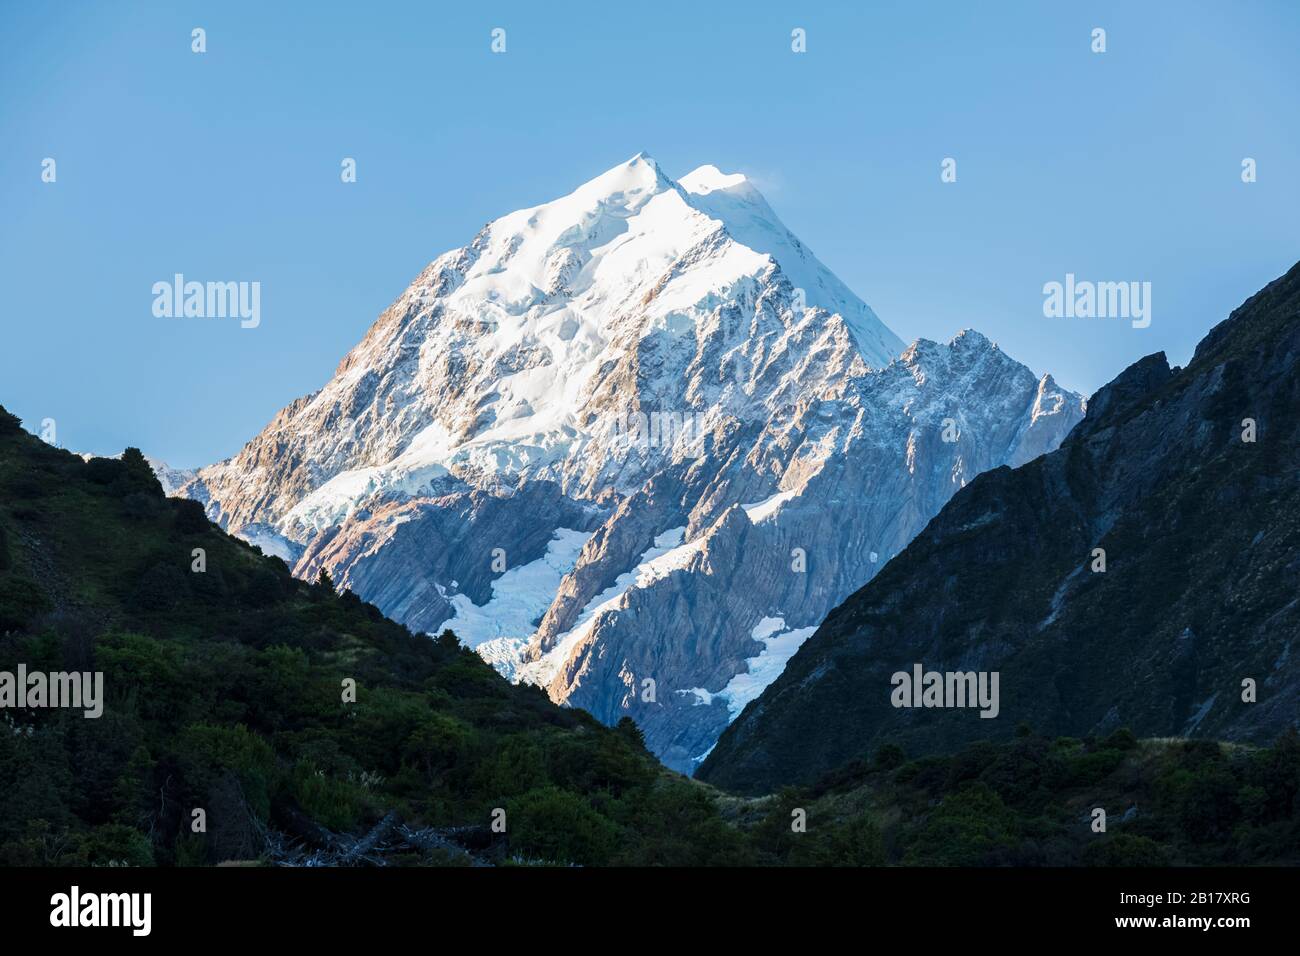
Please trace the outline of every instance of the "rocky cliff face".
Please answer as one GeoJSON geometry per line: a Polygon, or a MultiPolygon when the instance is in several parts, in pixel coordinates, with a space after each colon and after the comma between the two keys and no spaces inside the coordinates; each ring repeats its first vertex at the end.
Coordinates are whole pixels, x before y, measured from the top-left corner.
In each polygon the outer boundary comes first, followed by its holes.
{"type": "Polygon", "coordinates": [[[642,154],[553,202],[492,221],[468,246],[438,257],[377,321],[321,391],[290,404],[234,458],[203,470],[182,492],[205,503],[213,519],[289,562],[301,577],[321,569],[408,626],[431,632],[450,627],[502,671],[611,722],[629,713],[643,726],[649,746],[672,766],[689,772],[744,703],[766,684],[826,613],[906,544],[955,491],[984,469],[1028,460],[1057,445],[1082,414],[1080,399],[1015,362],[979,334],[967,331],[946,345],[920,340],[909,349],[792,234],[746,179],[705,167],[674,183],[642,154]]]}
{"type": "Polygon", "coordinates": [[[881,574],[836,609],[763,694],[726,731],[698,775],[718,785],[753,792],[805,781],[891,741],[912,753],[949,749],[969,740],[1009,736],[1021,720],[1048,734],[1098,735],[1125,725],[1142,736],[1180,735],[1263,741],[1300,722],[1300,605],[1294,584],[1300,568],[1300,375],[1300,272],[1300,265],[1246,302],[1203,340],[1187,369],[1172,369],[1156,354],[1133,365],[1091,399],[1086,417],[1059,449],[1018,468],[996,468],[970,482],[881,574]],[[895,706],[893,674],[912,672],[918,663],[927,671],[999,673],[998,717],[985,720],[975,708],[895,706]]]}
{"type": "Polygon", "coordinates": [[[1054,447],[1078,416],[1078,399],[1033,376],[976,333],[966,332],[947,347],[921,341],[888,368],[846,381],[846,395],[808,401],[732,447],[715,473],[699,478],[666,474],[629,499],[588,544],[525,650],[520,675],[546,686],[552,697],[589,709],[603,721],[631,712],[669,766],[693,769],[734,716],[766,685],[833,607],[896,554],[962,484],[985,469],[1031,457],[1041,447],[1054,447]]]}

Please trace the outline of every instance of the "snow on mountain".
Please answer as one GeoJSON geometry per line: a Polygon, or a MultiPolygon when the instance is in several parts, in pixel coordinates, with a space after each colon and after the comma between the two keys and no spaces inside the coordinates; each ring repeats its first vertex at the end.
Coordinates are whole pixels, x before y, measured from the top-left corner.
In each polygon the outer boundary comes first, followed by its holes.
{"type": "MultiPolygon", "coordinates": [[[[513,637],[530,633],[548,606],[565,574],[572,570],[583,545],[591,537],[590,533],[558,528],[543,557],[507,570],[492,583],[492,597],[487,604],[480,607],[463,594],[457,594],[451,599],[455,614],[443,626],[453,629],[463,643],[474,649],[491,640],[511,641],[513,637]]],[[[506,653],[496,657],[504,664],[511,659],[506,653]]]]}
{"type": "Polygon", "coordinates": [[[872,364],[883,365],[900,352],[904,344],[876,317],[873,311],[817,260],[810,251],[784,226],[763,197],[742,174],[725,175],[712,165],[705,164],[678,181],[695,207],[725,224],[729,234],[747,247],[770,256],[778,263],[793,286],[803,290],[807,302],[843,317],[864,357],[872,364]]]}
{"type": "Polygon", "coordinates": [[[748,660],[746,669],[737,673],[720,692],[711,692],[704,688],[690,688],[680,692],[694,694],[698,704],[709,705],[715,700],[725,700],[731,720],[737,718],[748,703],[757,698],[762,691],[780,675],[786,663],[815,630],[816,626],[788,630],[782,617],[763,617],[751,631],[751,638],[763,645],[758,654],[748,660]]]}
{"type": "MultiPolygon", "coordinates": [[[[512,213],[488,225],[469,246],[440,256],[379,320],[322,391],[289,407],[286,421],[271,423],[277,441],[285,444],[289,462],[251,458],[247,448],[228,466],[205,470],[204,486],[219,489],[224,514],[236,525],[270,516],[299,538],[343,521],[356,501],[380,491],[414,494],[446,474],[479,479],[496,474],[554,477],[583,495],[610,484],[628,489],[644,479],[647,469],[623,463],[627,436],[610,435],[620,410],[635,414],[649,400],[681,412],[706,410],[733,381],[714,381],[690,368],[700,328],[737,320],[730,310],[794,283],[771,256],[733,238],[733,230],[788,258],[810,307],[798,316],[769,314],[763,353],[744,354],[748,328],[718,327],[710,338],[740,375],[753,372],[754,359],[781,360],[796,336],[853,334],[864,362],[881,367],[902,349],[902,343],[786,230],[758,194],[742,182],[697,195],[666,178],[652,160],[641,154],[554,202],[512,213]],[[277,472],[296,470],[291,506],[278,495],[266,502],[237,493],[250,474],[266,469],[265,482],[276,485],[277,472]],[[606,468],[590,468],[594,453],[606,468]]],[[[703,170],[686,179],[705,191],[703,170]]]]}
{"type": "Polygon", "coordinates": [[[553,699],[583,706],[610,723],[630,713],[668,764],[689,771],[730,720],[733,702],[756,695],[821,618],[908,542],[961,484],[985,468],[1020,463],[1054,447],[1081,415],[1080,398],[1029,372],[976,332],[964,332],[950,343],[903,343],[786,228],[751,182],[705,165],[674,183],[643,153],[559,199],[491,221],[468,245],[437,257],[380,317],[320,391],[291,403],[234,458],[202,470],[185,488],[215,520],[291,560],[297,574],[312,578],[320,568],[413,629],[435,632],[449,626],[505,674],[544,685],[553,699]]]}

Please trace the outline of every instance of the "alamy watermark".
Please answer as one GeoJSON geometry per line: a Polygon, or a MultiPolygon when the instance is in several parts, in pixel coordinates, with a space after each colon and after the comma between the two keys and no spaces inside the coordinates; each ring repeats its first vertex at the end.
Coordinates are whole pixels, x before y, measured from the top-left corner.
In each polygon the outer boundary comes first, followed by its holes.
{"type": "Polygon", "coordinates": [[[629,413],[625,408],[607,425],[607,435],[611,440],[639,450],[644,455],[649,449],[678,450],[687,458],[699,458],[704,456],[705,414],[697,412],[680,412],[658,411],[629,413]]]}
{"type": "Polygon", "coordinates": [[[260,281],[197,282],[185,280],[184,275],[177,272],[170,283],[163,281],[155,282],[151,290],[154,297],[152,309],[154,317],[167,318],[240,318],[241,328],[257,328],[260,324],[260,281]]]}
{"type": "Polygon", "coordinates": [[[896,708],[955,708],[980,707],[980,718],[996,718],[1000,710],[999,693],[999,672],[949,672],[925,671],[922,664],[915,663],[911,673],[904,671],[895,672],[891,678],[891,704],[896,708]]]}
{"type": "Polygon", "coordinates": [[[1095,282],[1077,279],[1073,273],[1066,273],[1065,282],[1049,281],[1043,285],[1043,315],[1048,318],[1110,318],[1131,319],[1132,328],[1147,328],[1151,322],[1151,301],[1152,283],[1148,281],[1095,282]]]}
{"type": "Polygon", "coordinates": [[[99,718],[103,712],[103,672],[56,672],[28,671],[25,664],[19,664],[16,672],[0,671],[0,708],[30,709],[35,708],[59,708],[82,709],[87,719],[99,718]]]}
{"type": "Polygon", "coordinates": [[[72,885],[68,893],[57,893],[51,896],[50,926],[57,928],[76,928],[80,927],[101,928],[129,928],[136,937],[149,936],[151,931],[152,895],[147,892],[99,893],[82,891],[78,885],[72,885]]]}

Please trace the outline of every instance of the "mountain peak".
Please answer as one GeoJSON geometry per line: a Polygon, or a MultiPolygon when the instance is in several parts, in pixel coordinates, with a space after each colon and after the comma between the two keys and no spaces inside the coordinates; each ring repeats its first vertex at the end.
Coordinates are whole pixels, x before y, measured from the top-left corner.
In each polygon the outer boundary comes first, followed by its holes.
{"type": "Polygon", "coordinates": [[[801,306],[839,315],[867,364],[882,368],[903,350],[904,343],[782,223],[778,216],[743,174],[725,174],[713,165],[699,167],[679,182],[672,181],[644,150],[581,185],[570,194],[535,207],[518,210],[487,224],[487,241],[476,248],[459,285],[466,293],[487,297],[506,312],[520,317],[537,305],[557,306],[559,296],[600,327],[617,307],[631,303],[650,305],[651,321],[679,321],[683,311],[700,310],[711,296],[729,297],[739,282],[758,278],[773,261],[801,306]],[[672,270],[692,250],[714,242],[720,226],[728,239],[701,260],[691,260],[690,277],[672,270]],[[668,295],[659,284],[676,276],[668,295]]]}
{"type": "Polygon", "coordinates": [[[906,365],[915,366],[924,362],[937,360],[948,361],[950,356],[956,355],[993,352],[1000,352],[998,344],[976,330],[968,328],[958,332],[945,344],[928,338],[918,337],[897,358],[906,365]]]}
{"type": "Polygon", "coordinates": [[[1068,442],[1077,442],[1111,425],[1136,408],[1150,395],[1167,383],[1175,374],[1169,365],[1165,353],[1162,351],[1148,355],[1134,363],[1101,388],[1089,399],[1086,417],[1068,438],[1068,442]]]}
{"type": "Polygon", "coordinates": [[[763,196],[743,173],[728,174],[707,163],[682,177],[676,184],[692,207],[723,224],[729,236],[744,246],[775,261],[794,288],[802,291],[806,304],[840,315],[866,361],[876,367],[884,367],[903,350],[905,343],[886,326],[865,303],[822,263],[785,225],[763,196]]]}
{"type": "Polygon", "coordinates": [[[997,349],[997,344],[975,329],[967,328],[959,331],[950,341],[950,346],[974,349],[997,349]]]}
{"type": "Polygon", "coordinates": [[[641,194],[650,195],[672,189],[673,183],[662,171],[656,161],[646,151],[640,151],[626,161],[607,170],[578,187],[571,195],[575,197],[594,198],[610,197],[615,198],[641,194]]]}
{"type": "Polygon", "coordinates": [[[233,460],[205,470],[185,490],[226,526],[285,558],[307,580],[326,567],[333,579],[413,628],[437,633],[445,626],[511,676],[544,682],[552,698],[590,709],[600,720],[641,719],[650,746],[676,769],[689,772],[761,680],[764,685],[833,604],[879,569],[870,553],[896,554],[968,476],[1051,447],[1076,417],[1065,401],[1030,420],[1037,378],[996,351],[922,343],[928,366],[882,374],[904,345],[780,220],[746,177],[703,166],[676,183],[640,152],[562,197],[491,220],[467,246],[444,253],[382,318],[322,390],[290,406],[233,460]],[[809,585],[800,574],[772,578],[769,557],[789,542],[816,538],[827,555],[809,585]],[[658,673],[683,691],[663,708],[642,708],[618,697],[628,674],[658,673]],[[919,439],[958,402],[963,403],[961,445],[919,439]],[[684,633],[671,596],[679,586],[704,627],[684,633]],[[654,656],[667,646],[693,648],[669,661],[654,656]],[[510,556],[508,567],[493,566],[497,547],[510,556]],[[691,702],[722,693],[716,706],[691,702]]]}
{"type": "Polygon", "coordinates": [[[679,179],[679,185],[689,193],[703,195],[720,190],[739,192],[743,191],[756,194],[757,192],[743,173],[725,174],[715,165],[707,164],[699,167],[679,179]]]}

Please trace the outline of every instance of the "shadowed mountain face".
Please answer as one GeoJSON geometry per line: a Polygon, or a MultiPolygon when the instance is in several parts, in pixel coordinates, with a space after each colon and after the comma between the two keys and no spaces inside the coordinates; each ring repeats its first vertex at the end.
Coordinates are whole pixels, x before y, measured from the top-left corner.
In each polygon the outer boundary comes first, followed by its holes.
{"type": "Polygon", "coordinates": [[[1297,418],[1300,414],[1300,264],[1251,298],[1203,339],[1187,369],[1170,369],[1162,353],[1138,361],[1093,397],[1085,417],[1058,450],[1019,467],[987,471],[957,494],[906,550],[831,614],[776,680],[727,730],[697,775],[714,784],[751,793],[805,781],[889,742],[915,753],[945,750],[975,739],[1008,737],[1021,720],[1050,733],[1084,736],[1127,726],[1140,735],[1179,735],[1247,741],[1265,741],[1300,720],[1300,493],[1297,418]],[[921,664],[926,671],[999,673],[998,716],[985,720],[976,707],[895,707],[893,676],[921,664]]]}

